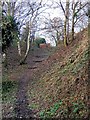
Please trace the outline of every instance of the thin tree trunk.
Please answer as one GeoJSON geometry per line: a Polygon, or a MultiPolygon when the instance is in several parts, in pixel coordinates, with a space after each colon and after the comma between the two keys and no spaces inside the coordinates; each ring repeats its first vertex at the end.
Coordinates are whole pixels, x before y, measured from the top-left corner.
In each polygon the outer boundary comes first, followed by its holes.
{"type": "Polygon", "coordinates": [[[66,0],[66,5],[65,16],[64,29],[64,45],[67,46],[68,45],[68,41],[67,41],[69,38],[69,34],[68,36],[69,32],[69,0],[66,0]]]}
{"type": "Polygon", "coordinates": [[[24,58],[20,61],[20,65],[24,64],[28,55],[30,48],[30,31],[28,34],[27,45],[27,47],[26,52],[24,58]]]}
{"type": "Polygon", "coordinates": [[[74,39],[74,17],[73,15],[72,22],[72,42],[74,39]]]}
{"type": "Polygon", "coordinates": [[[56,41],[56,47],[58,45],[59,37],[59,32],[57,30],[56,37],[57,40],[56,41]]]}
{"type": "Polygon", "coordinates": [[[56,47],[57,45],[57,40],[55,39],[56,47]]]}
{"type": "Polygon", "coordinates": [[[17,44],[18,52],[19,56],[21,56],[21,51],[20,42],[18,40],[17,44]]]}
{"type": "Polygon", "coordinates": [[[75,15],[74,17],[75,11],[75,5],[74,0],[71,2],[73,2],[72,5],[73,12],[72,19],[72,37],[71,39],[73,42],[74,38],[74,23],[75,15]]]}
{"type": "Polygon", "coordinates": [[[11,15],[10,10],[11,12],[10,8],[11,4],[9,0],[8,5],[8,10],[7,15],[10,16],[11,15]]]}
{"type": "Polygon", "coordinates": [[[69,0],[67,0],[67,44],[69,41],[69,0]]]}
{"type": "Polygon", "coordinates": [[[7,70],[8,68],[8,63],[7,59],[8,49],[7,47],[5,51],[4,54],[5,52],[4,59],[4,66],[7,70]]]}
{"type": "Polygon", "coordinates": [[[66,18],[65,16],[64,28],[64,43],[65,47],[68,45],[67,40],[66,29],[66,25],[67,21],[66,23],[66,18]]]}

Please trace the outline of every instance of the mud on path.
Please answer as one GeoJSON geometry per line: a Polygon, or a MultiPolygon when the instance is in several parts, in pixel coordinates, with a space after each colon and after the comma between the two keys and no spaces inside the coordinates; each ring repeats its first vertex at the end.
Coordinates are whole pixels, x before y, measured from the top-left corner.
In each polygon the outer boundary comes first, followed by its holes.
{"type": "Polygon", "coordinates": [[[22,79],[21,77],[18,83],[18,90],[16,96],[16,101],[15,108],[16,118],[28,118],[33,117],[32,114],[33,114],[32,110],[28,109],[28,105],[27,92],[27,86],[29,78],[28,80],[27,75],[23,75],[25,76],[22,76],[22,79]]]}
{"type": "Polygon", "coordinates": [[[16,98],[15,109],[14,108],[16,118],[27,118],[31,119],[31,118],[35,119],[36,118],[35,111],[33,111],[29,108],[28,107],[28,103],[29,105],[28,100],[27,92],[28,90],[28,83],[30,83],[30,81],[33,81],[33,73],[34,75],[36,71],[37,73],[38,68],[42,62],[43,61],[47,60],[47,59],[49,56],[49,51],[46,49],[37,49],[33,51],[29,54],[27,61],[26,61],[28,65],[27,69],[25,69],[24,74],[20,76],[20,78],[18,80],[18,90],[16,94],[16,98]]]}

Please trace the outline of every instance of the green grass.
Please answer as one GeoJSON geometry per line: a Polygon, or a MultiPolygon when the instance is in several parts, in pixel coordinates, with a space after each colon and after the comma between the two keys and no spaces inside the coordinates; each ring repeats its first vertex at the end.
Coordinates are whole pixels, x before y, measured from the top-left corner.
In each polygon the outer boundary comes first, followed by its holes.
{"type": "Polygon", "coordinates": [[[17,90],[17,83],[15,81],[5,80],[7,81],[2,81],[2,100],[3,104],[5,102],[13,103],[14,102],[16,98],[15,99],[15,94],[17,90]]]}
{"type": "Polygon", "coordinates": [[[29,105],[29,108],[36,109],[38,109],[39,105],[38,105],[34,103],[33,103],[29,105]]]}
{"type": "Polygon", "coordinates": [[[3,112],[2,113],[3,117],[7,117],[8,113],[9,115],[10,116],[15,117],[14,104],[15,106],[16,98],[17,86],[17,82],[12,80],[9,80],[7,75],[5,74],[3,75],[2,84],[2,104],[4,107],[3,108],[3,112]]]}
{"type": "Polygon", "coordinates": [[[55,103],[54,105],[49,108],[51,109],[44,110],[40,112],[40,117],[43,118],[49,118],[54,116],[56,112],[62,104],[63,103],[60,99],[60,101],[55,103]]]}
{"type": "Polygon", "coordinates": [[[58,117],[67,118],[69,112],[69,117],[72,118],[74,118],[76,120],[78,118],[82,118],[84,115],[85,117],[85,115],[87,112],[87,108],[84,103],[79,101],[71,103],[71,107],[70,105],[69,107],[71,111],[70,112],[65,104],[65,102],[60,100],[60,101],[55,103],[54,105],[49,108],[51,109],[46,109],[42,111],[41,111],[39,115],[41,116],[39,117],[45,120],[48,118],[52,118],[58,115],[60,116],[58,117]]]}
{"type": "MultiPolygon", "coordinates": [[[[88,52],[89,53],[88,49],[86,50],[85,50],[81,56],[79,56],[78,60],[74,63],[70,63],[69,58],[67,61],[66,65],[64,67],[60,68],[59,67],[58,65],[60,75],[63,76],[65,73],[65,75],[69,72],[70,72],[74,75],[76,74],[85,67],[86,67],[87,62],[88,63],[89,56],[88,52]]],[[[47,109],[40,112],[40,117],[44,119],[53,117],[57,116],[58,113],[60,116],[67,117],[68,115],[68,108],[66,107],[65,106],[62,101],[60,101],[54,104],[54,105],[49,108],[51,109],[47,109]]],[[[79,101],[71,103],[70,109],[71,111],[69,117],[77,119],[79,118],[83,118],[84,117],[88,110],[84,103],[79,101]]],[[[73,56],[70,57],[73,58],[73,56]]],[[[75,59],[74,57],[75,61],[77,58],[75,59]]]]}
{"type": "Polygon", "coordinates": [[[85,50],[83,54],[79,60],[80,61],[78,61],[74,64],[69,62],[69,61],[68,59],[66,66],[65,64],[64,68],[60,68],[60,73],[63,74],[67,73],[67,72],[71,71],[72,74],[77,74],[82,68],[86,66],[86,64],[88,61],[89,57],[89,53],[88,49],[86,50],[85,50]]]}

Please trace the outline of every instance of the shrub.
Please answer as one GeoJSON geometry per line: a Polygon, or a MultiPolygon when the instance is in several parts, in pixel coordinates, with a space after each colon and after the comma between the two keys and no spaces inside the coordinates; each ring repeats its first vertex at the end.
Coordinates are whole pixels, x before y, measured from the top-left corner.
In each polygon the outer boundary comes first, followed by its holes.
{"type": "Polygon", "coordinates": [[[35,41],[35,45],[38,47],[40,47],[40,44],[45,43],[46,45],[46,40],[43,38],[37,38],[35,41]]]}
{"type": "Polygon", "coordinates": [[[19,23],[16,23],[16,19],[13,18],[15,17],[10,16],[6,16],[2,15],[2,27],[1,25],[2,33],[2,52],[6,52],[4,51],[12,44],[14,39],[15,39],[15,35],[16,37],[19,33],[18,26],[19,23]]]}

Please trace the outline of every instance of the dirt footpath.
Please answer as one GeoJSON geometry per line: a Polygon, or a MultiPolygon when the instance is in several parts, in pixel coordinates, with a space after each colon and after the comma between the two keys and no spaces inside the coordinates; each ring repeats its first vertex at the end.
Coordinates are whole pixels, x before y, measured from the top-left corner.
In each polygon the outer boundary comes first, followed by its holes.
{"type": "Polygon", "coordinates": [[[29,82],[33,80],[33,74],[38,70],[40,65],[41,65],[42,61],[45,61],[49,56],[49,51],[46,49],[38,49],[34,50],[30,53],[26,62],[27,62],[28,66],[28,68],[27,68],[22,76],[20,76],[20,79],[18,81],[18,90],[16,94],[16,98],[15,109],[15,113],[17,118],[28,118],[32,119],[30,118],[34,118],[36,117],[35,115],[35,111],[33,111],[29,108],[28,107],[28,101],[27,94],[27,90],[28,86],[27,88],[29,82]]]}

